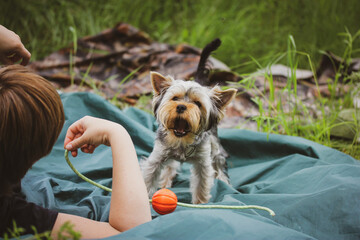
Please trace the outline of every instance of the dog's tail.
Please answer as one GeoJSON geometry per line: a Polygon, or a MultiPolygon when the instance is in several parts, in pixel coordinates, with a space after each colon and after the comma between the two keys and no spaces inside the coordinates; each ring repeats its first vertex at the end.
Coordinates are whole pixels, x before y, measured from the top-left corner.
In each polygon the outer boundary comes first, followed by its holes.
{"type": "Polygon", "coordinates": [[[200,59],[195,76],[195,81],[202,85],[209,85],[209,71],[210,71],[206,66],[207,59],[208,59],[211,53],[212,52],[216,50],[221,44],[221,40],[218,38],[217,38],[213,40],[213,41],[206,45],[201,54],[200,59]]]}

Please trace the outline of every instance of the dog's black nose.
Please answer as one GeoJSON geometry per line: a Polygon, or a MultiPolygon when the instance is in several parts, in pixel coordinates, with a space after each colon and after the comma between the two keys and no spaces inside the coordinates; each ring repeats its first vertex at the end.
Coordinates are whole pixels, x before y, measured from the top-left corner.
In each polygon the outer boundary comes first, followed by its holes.
{"type": "Polygon", "coordinates": [[[188,108],[184,105],[178,105],[176,109],[177,113],[182,113],[188,108]]]}

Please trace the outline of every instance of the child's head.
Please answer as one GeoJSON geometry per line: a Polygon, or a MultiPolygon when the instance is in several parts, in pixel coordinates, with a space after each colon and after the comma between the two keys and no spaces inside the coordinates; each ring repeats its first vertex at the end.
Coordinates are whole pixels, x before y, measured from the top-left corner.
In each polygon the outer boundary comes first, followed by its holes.
{"type": "Polygon", "coordinates": [[[48,81],[24,67],[17,65],[6,67],[0,69],[0,194],[4,194],[9,192],[12,185],[18,183],[32,165],[43,156],[49,154],[61,131],[64,121],[64,113],[62,103],[58,93],[48,81]]]}

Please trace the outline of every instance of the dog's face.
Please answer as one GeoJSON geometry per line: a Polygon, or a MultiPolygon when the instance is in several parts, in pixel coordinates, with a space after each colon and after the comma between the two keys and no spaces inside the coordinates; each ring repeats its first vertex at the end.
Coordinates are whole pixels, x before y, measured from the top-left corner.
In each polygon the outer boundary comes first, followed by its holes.
{"type": "Polygon", "coordinates": [[[151,72],[151,81],[154,93],[153,106],[154,114],[158,121],[166,130],[165,141],[171,146],[188,145],[194,143],[195,137],[203,132],[208,130],[217,125],[223,116],[223,112],[225,108],[231,101],[238,90],[233,89],[221,90],[217,87],[212,88],[204,87],[195,82],[191,81],[175,80],[169,76],[165,77],[160,74],[155,72],[151,72]]]}

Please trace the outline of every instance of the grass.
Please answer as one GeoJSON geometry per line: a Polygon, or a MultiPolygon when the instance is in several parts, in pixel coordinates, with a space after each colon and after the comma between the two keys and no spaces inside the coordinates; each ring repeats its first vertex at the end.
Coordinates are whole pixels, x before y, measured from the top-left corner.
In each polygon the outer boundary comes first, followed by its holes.
{"type": "MultiPolygon", "coordinates": [[[[291,71],[288,78],[286,86],[282,89],[275,90],[273,76],[268,73],[261,73],[265,78],[269,86],[269,93],[267,94],[258,89],[254,84],[255,78],[254,74],[243,75],[244,78],[237,84],[248,92],[257,92],[260,96],[252,100],[259,106],[259,115],[252,119],[257,122],[258,131],[283,134],[294,136],[300,136],[327,146],[335,148],[348,154],[360,160],[360,147],[356,141],[347,141],[333,138],[330,133],[332,128],[342,125],[352,126],[356,132],[356,138],[359,138],[359,126],[356,126],[359,120],[354,114],[353,121],[340,123],[336,121],[341,110],[349,108],[354,108],[351,94],[346,94],[341,98],[336,97],[336,91],[343,91],[337,87],[339,77],[343,76],[345,81],[347,81],[349,86],[356,86],[360,81],[358,74],[349,76],[345,74],[337,74],[335,80],[328,83],[328,88],[331,93],[331,97],[324,97],[319,94],[319,98],[315,100],[315,106],[310,107],[304,104],[298,97],[296,76],[295,74],[300,57],[304,57],[308,62],[308,69],[310,69],[315,73],[314,65],[309,54],[297,51],[294,38],[290,35],[288,38],[288,49],[273,61],[267,66],[261,66],[255,59],[254,62],[261,68],[268,68],[285,58],[291,71]],[[319,113],[314,114],[315,110],[319,113]]],[[[346,63],[351,59],[350,54],[353,49],[353,40],[360,38],[360,29],[354,36],[347,32],[342,34],[345,40],[346,46],[342,56],[346,63]]],[[[343,71],[346,66],[342,65],[338,71],[343,71]]],[[[318,86],[317,79],[315,78],[316,87],[318,86]]],[[[359,89],[355,92],[359,93],[359,89]]]]}
{"type": "MultiPolygon", "coordinates": [[[[4,236],[0,236],[1,237],[5,240],[14,239],[19,240],[17,239],[28,240],[37,240],[46,239],[50,240],[54,238],[51,237],[51,231],[46,231],[42,233],[39,233],[36,228],[32,225],[33,235],[24,235],[25,229],[17,226],[16,222],[14,220],[13,222],[13,227],[9,232],[4,234],[4,236]]],[[[57,239],[61,240],[70,239],[77,240],[81,239],[81,234],[78,232],[74,231],[74,225],[69,222],[65,222],[60,228],[58,233],[57,235],[57,239]]]]}
{"type": "MultiPolygon", "coordinates": [[[[261,68],[265,68],[277,63],[285,64],[290,67],[293,74],[299,67],[315,71],[322,54],[328,50],[342,57],[347,61],[360,55],[359,26],[358,8],[360,10],[360,0],[348,0],[345,5],[342,0],[286,0],[282,1],[270,0],[266,1],[256,0],[191,0],[176,1],[156,0],[152,1],[128,0],[87,1],[39,0],[31,1],[23,0],[3,1],[0,10],[0,23],[19,34],[27,48],[32,52],[32,60],[40,59],[81,37],[96,34],[104,29],[113,27],[117,22],[127,22],[146,32],[156,41],[173,44],[186,43],[200,48],[218,36],[223,42],[215,57],[227,64],[235,72],[245,78],[237,84],[249,90],[256,91],[251,73],[261,68]]],[[[336,97],[337,82],[340,76],[340,72],[333,83],[329,83],[328,89],[333,95],[329,98],[320,98],[316,107],[321,115],[314,118],[310,109],[298,98],[296,77],[290,77],[284,89],[276,90],[274,86],[274,80],[271,74],[264,74],[270,88],[270,94],[253,100],[259,104],[260,115],[254,118],[258,125],[258,130],[263,131],[304,137],[328,146],[336,148],[360,159],[359,147],[356,142],[338,141],[330,138],[330,129],[334,126],[336,117],[341,109],[353,107],[352,96],[348,94],[340,99],[336,97]],[[292,105],[279,104],[285,99],[292,99],[292,105]],[[286,110],[290,106],[291,111],[286,110]]],[[[140,102],[142,108],[147,108],[148,96],[144,96],[140,102]]],[[[357,78],[345,77],[349,79],[349,84],[355,84],[357,78]]],[[[86,73],[84,73],[84,81],[91,82],[86,73]]],[[[112,99],[113,104],[121,106],[112,99]]]]}
{"type": "MultiPolygon", "coordinates": [[[[78,37],[95,34],[104,29],[112,27],[118,22],[127,22],[147,32],[154,40],[174,44],[185,42],[198,47],[202,47],[216,37],[220,37],[223,42],[221,48],[217,53],[217,57],[235,70],[241,72],[254,70],[250,56],[258,60],[262,65],[267,64],[270,57],[286,50],[287,44],[287,37],[290,33],[297,42],[299,51],[307,52],[313,57],[314,62],[318,62],[320,55],[319,50],[329,50],[341,55],[343,48],[342,40],[337,33],[344,32],[346,26],[352,34],[358,30],[358,9],[360,9],[360,2],[356,0],[348,0],[346,4],[339,0],[304,0],[280,1],[270,0],[266,1],[256,0],[191,0],[176,1],[156,0],[152,1],[134,0],[100,0],[85,1],[41,0],[30,1],[25,0],[3,1],[0,10],[0,23],[17,32],[33,55],[33,59],[39,59],[60,48],[69,44],[74,39],[69,27],[76,29],[78,37]]],[[[307,63],[299,62],[300,66],[307,63]]],[[[356,49],[360,46],[357,42],[356,49]]]]}

